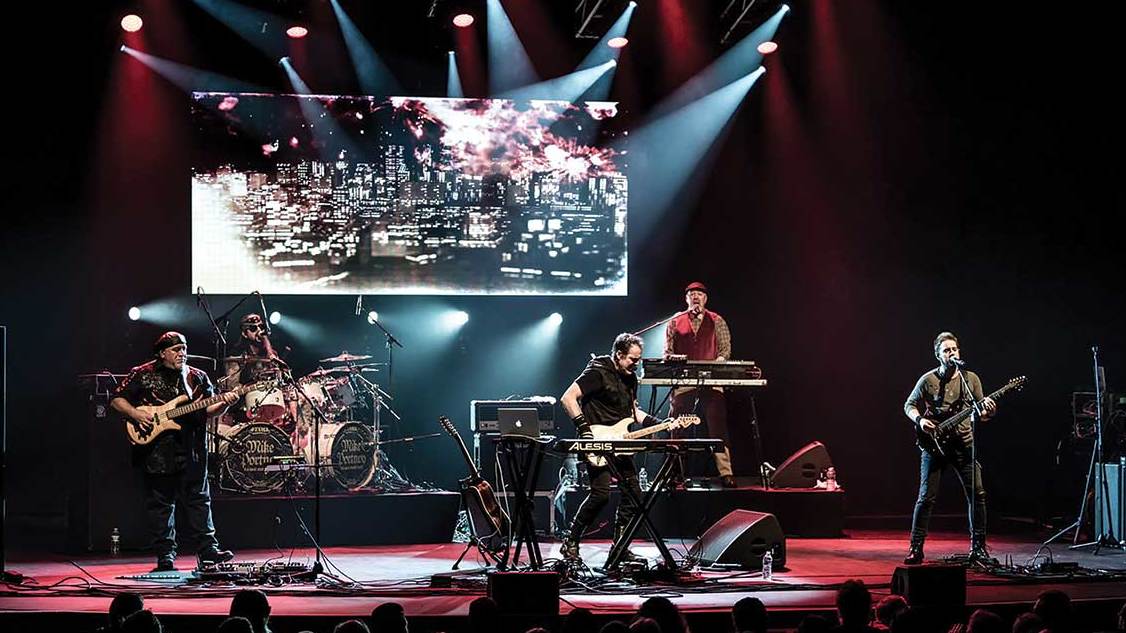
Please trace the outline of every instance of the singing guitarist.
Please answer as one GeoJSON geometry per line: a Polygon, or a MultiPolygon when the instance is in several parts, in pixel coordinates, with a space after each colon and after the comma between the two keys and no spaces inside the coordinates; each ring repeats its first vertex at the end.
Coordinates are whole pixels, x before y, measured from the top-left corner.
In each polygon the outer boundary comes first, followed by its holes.
{"type": "Polygon", "coordinates": [[[970,421],[962,422],[951,435],[935,441],[935,430],[941,421],[977,403],[983,420],[991,417],[997,409],[993,398],[984,398],[980,379],[975,373],[964,369],[957,338],[951,332],[942,332],[936,337],[933,347],[939,366],[921,376],[904,404],[904,412],[916,427],[920,455],[920,480],[918,497],[914,509],[909,553],[904,560],[905,564],[918,564],[924,560],[924,544],[931,514],[938,492],[943,470],[949,465],[954,469],[962,485],[970,514],[971,560],[986,560],[989,556],[986,547],[986,495],[981,479],[981,469],[972,452],[973,438],[970,421]]]}
{"type": "MultiPolygon", "coordinates": [[[[579,437],[587,440],[594,437],[591,427],[595,425],[613,425],[626,418],[632,418],[642,424],[653,424],[656,420],[638,408],[636,402],[638,383],[636,371],[642,357],[643,339],[628,333],[621,333],[614,341],[610,355],[594,357],[561,397],[560,402],[565,412],[572,419],[579,437]]],[[[609,466],[588,465],[590,490],[577,511],[561,549],[562,556],[569,561],[581,561],[578,543],[609,500],[612,472],[609,466]]],[[[642,494],[639,487],[636,469],[631,456],[616,455],[610,457],[621,476],[619,488],[630,488],[640,499],[642,494]]],[[[635,514],[638,509],[629,497],[623,493],[616,515],[615,541],[619,538],[625,526],[635,514]]],[[[637,559],[636,555],[627,551],[622,559],[637,559]]]]}
{"type": "MultiPolygon", "coordinates": [[[[144,506],[157,562],[155,571],[172,571],[176,556],[175,510],[178,500],[186,515],[200,563],[223,562],[233,559],[233,554],[219,547],[212,519],[205,442],[205,415],[217,415],[239,397],[232,392],[223,396],[223,400],[201,411],[178,418],[182,430],[163,432],[148,444],[135,447],[134,460],[144,472],[145,492],[144,506]]],[[[153,418],[137,406],[163,404],[183,394],[196,401],[214,395],[214,389],[206,373],[186,364],[187,340],[181,333],[170,331],[161,335],[153,345],[154,359],[132,369],[127,378],[115,390],[111,406],[141,429],[151,430],[153,418]]]]}

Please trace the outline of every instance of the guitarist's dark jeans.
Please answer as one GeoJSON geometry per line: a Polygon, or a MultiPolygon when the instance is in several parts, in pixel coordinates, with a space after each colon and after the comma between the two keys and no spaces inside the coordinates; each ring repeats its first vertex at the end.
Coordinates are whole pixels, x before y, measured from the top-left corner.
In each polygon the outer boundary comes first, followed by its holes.
{"type": "Polygon", "coordinates": [[[189,460],[183,472],[179,474],[145,474],[145,509],[154,552],[158,560],[175,558],[176,543],[175,510],[178,500],[182,509],[199,551],[214,550],[218,548],[212,516],[206,462],[189,460]]]}
{"type": "MultiPolygon", "coordinates": [[[[587,464],[590,483],[590,492],[578,509],[571,527],[572,538],[578,541],[594,521],[609,501],[612,473],[610,467],[598,467],[587,464]]],[[[624,480],[619,482],[619,487],[630,486],[639,499],[643,497],[638,483],[636,468],[630,456],[615,456],[611,458],[624,480]]],[[[616,514],[616,525],[622,527],[636,514],[638,508],[624,492],[616,514]]]]}
{"type": "Polygon", "coordinates": [[[984,544],[986,532],[986,495],[981,479],[980,464],[970,462],[969,448],[961,451],[948,451],[946,456],[934,455],[920,448],[920,484],[918,497],[914,509],[911,542],[920,544],[925,540],[933,507],[938,494],[943,471],[947,465],[953,467],[962,485],[967,504],[973,499],[973,521],[970,527],[971,536],[974,542],[984,544]]]}

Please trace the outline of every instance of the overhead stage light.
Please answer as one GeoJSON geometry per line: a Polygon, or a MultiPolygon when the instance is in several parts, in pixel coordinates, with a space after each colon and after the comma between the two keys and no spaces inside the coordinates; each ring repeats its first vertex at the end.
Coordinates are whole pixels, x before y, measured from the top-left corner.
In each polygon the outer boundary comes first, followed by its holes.
{"type": "Polygon", "coordinates": [[[777,42],[772,41],[764,41],[756,47],[758,52],[763,55],[767,55],[775,52],[778,48],[777,42]]]}
{"type": "Polygon", "coordinates": [[[560,325],[563,321],[563,317],[559,312],[555,312],[548,316],[547,320],[549,324],[556,327],[560,325]]]}
{"type": "Polygon", "coordinates": [[[139,307],[133,306],[128,311],[128,318],[133,321],[138,321],[141,317],[141,311],[139,307]]]}
{"type": "Polygon", "coordinates": [[[141,17],[135,14],[128,14],[121,19],[121,27],[124,31],[132,33],[141,30],[143,23],[141,17]]]}
{"type": "Polygon", "coordinates": [[[286,31],[287,36],[293,39],[302,39],[308,35],[308,30],[305,26],[296,25],[289,27],[286,31]]]}
{"type": "Polygon", "coordinates": [[[619,36],[612,38],[607,42],[607,46],[611,48],[618,49],[624,48],[629,42],[628,38],[619,36]]]}
{"type": "Polygon", "coordinates": [[[466,13],[462,13],[455,16],[452,21],[454,25],[460,28],[465,28],[471,26],[475,20],[472,15],[466,13]]]}
{"type": "Polygon", "coordinates": [[[269,316],[269,320],[271,324],[277,325],[281,321],[282,317],[281,313],[277,311],[273,311],[269,316]]]}
{"type": "Polygon", "coordinates": [[[378,312],[373,310],[369,312],[367,316],[367,320],[369,324],[375,324],[379,320],[379,316],[378,312]]]}

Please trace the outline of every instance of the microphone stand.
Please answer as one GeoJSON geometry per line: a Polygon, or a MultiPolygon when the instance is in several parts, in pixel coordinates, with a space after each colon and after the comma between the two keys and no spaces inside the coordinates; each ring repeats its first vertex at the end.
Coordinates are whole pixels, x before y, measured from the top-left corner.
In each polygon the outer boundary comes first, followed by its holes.
{"type": "MultiPolygon", "coordinates": [[[[226,338],[223,331],[225,328],[220,328],[217,321],[212,313],[203,288],[199,286],[196,293],[197,304],[205,313],[212,327],[214,334],[215,359],[224,358],[227,344],[226,338]]],[[[229,315],[231,311],[227,311],[221,318],[225,319],[229,315]]]]}
{"type": "MultiPolygon", "coordinates": [[[[983,410],[980,402],[970,388],[963,369],[964,362],[962,366],[955,364],[955,371],[958,372],[963,400],[968,398],[973,411],[970,417],[970,454],[971,472],[970,493],[968,497],[968,520],[970,525],[971,539],[971,553],[973,549],[975,518],[976,491],[980,481],[980,474],[976,456],[976,424],[983,414],[983,410]]],[[[972,559],[968,562],[972,564],[976,562],[986,564],[987,560],[976,561],[972,559]]]]}
{"type": "MultiPolygon", "coordinates": [[[[1095,509],[1095,523],[1094,528],[1096,535],[1092,542],[1071,545],[1070,550],[1093,546],[1092,554],[1098,555],[1100,549],[1105,547],[1122,549],[1123,545],[1115,536],[1112,507],[1103,448],[1103,419],[1105,403],[1105,376],[1104,367],[1099,364],[1099,349],[1097,345],[1092,347],[1094,370],[1096,406],[1096,426],[1095,445],[1092,456],[1092,467],[1088,475],[1088,481],[1096,468],[1100,469],[1095,479],[1095,503],[1099,505],[1101,500],[1105,529],[1100,528],[1097,518],[1099,508],[1095,509]]],[[[1077,521],[1080,525],[1083,520],[1083,509],[1077,521]]],[[[1078,527],[1075,536],[1077,542],[1079,537],[1078,527]]],[[[1084,505],[1086,501],[1086,484],[1084,494],[1084,505]]],[[[1123,476],[1120,470],[1119,477],[1123,476]]]]}

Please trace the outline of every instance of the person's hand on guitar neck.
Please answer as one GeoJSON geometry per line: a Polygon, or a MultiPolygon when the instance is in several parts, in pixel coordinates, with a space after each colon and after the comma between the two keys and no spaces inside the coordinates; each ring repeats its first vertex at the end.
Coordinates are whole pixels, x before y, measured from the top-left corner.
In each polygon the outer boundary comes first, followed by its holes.
{"type": "Polygon", "coordinates": [[[925,417],[920,417],[918,420],[918,426],[922,432],[928,435],[933,435],[935,430],[937,427],[936,423],[930,420],[925,417]]]}

